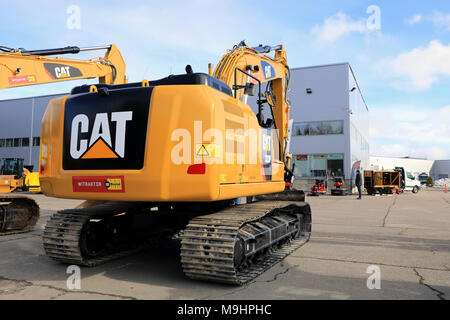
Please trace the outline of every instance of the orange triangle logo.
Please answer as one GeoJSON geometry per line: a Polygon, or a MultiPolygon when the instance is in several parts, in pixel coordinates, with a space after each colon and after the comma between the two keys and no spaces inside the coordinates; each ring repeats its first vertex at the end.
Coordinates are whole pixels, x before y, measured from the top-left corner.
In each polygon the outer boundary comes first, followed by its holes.
{"type": "Polygon", "coordinates": [[[100,137],[92,146],[81,158],[84,159],[107,158],[118,158],[118,157],[100,137]]]}

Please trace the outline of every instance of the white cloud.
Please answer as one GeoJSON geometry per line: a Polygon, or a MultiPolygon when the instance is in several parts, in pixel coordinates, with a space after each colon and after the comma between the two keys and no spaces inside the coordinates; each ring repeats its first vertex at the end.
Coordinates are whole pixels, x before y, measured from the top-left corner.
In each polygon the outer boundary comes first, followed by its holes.
{"type": "Polygon", "coordinates": [[[339,12],[327,18],[322,25],[315,25],[312,30],[312,33],[317,36],[319,40],[327,42],[333,42],[344,36],[346,36],[354,32],[363,34],[369,31],[367,30],[365,19],[354,20],[342,12],[339,12]]]}
{"type": "Polygon", "coordinates": [[[437,40],[432,40],[427,47],[422,47],[416,48],[408,52],[398,55],[395,59],[383,61],[376,67],[385,74],[387,73],[396,78],[395,87],[408,91],[425,91],[431,88],[432,85],[438,81],[440,76],[450,76],[450,44],[446,45],[437,40]]]}
{"type": "Polygon", "coordinates": [[[411,107],[387,106],[379,108],[375,107],[371,109],[370,120],[371,154],[391,156],[406,156],[425,157],[429,159],[450,159],[450,105],[439,109],[435,109],[411,107]]]}
{"type": "Polygon", "coordinates": [[[435,25],[444,30],[449,31],[450,31],[450,14],[445,14],[441,12],[437,11],[436,11],[432,17],[431,15],[431,19],[435,25]]]}
{"type": "Polygon", "coordinates": [[[415,15],[411,17],[411,18],[407,20],[407,23],[411,24],[415,24],[420,22],[422,19],[422,15],[420,14],[415,14],[415,15]]]}

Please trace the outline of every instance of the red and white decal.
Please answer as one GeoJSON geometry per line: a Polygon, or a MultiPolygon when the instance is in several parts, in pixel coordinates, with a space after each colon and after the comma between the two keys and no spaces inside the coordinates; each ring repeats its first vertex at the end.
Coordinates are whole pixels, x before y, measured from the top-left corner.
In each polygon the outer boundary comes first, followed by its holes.
{"type": "Polygon", "coordinates": [[[24,76],[19,76],[9,77],[8,80],[10,85],[16,85],[21,84],[32,83],[36,82],[36,76],[34,75],[26,75],[24,76]]]}
{"type": "Polygon", "coordinates": [[[73,192],[91,192],[114,193],[124,193],[125,189],[124,176],[73,176],[72,178],[73,192]]]}

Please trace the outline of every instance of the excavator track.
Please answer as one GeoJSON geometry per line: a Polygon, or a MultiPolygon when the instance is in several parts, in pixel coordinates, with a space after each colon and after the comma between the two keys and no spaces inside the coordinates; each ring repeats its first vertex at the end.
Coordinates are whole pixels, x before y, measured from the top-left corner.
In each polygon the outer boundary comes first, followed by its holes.
{"type": "Polygon", "coordinates": [[[39,219],[40,215],[39,205],[34,200],[26,196],[10,195],[1,194],[0,197],[0,236],[5,235],[10,235],[23,233],[31,231],[39,219]]]}
{"type": "MultiPolygon", "coordinates": [[[[47,223],[43,236],[43,243],[46,254],[51,258],[63,263],[92,267],[135,253],[152,244],[166,234],[155,234],[151,237],[130,237],[122,241],[110,237],[115,233],[113,227],[121,228],[119,226],[127,223],[119,222],[116,226],[108,227],[113,231],[106,235],[110,242],[106,244],[104,248],[89,249],[87,239],[90,233],[90,227],[106,219],[122,218],[134,212],[148,208],[143,203],[111,202],[107,202],[102,204],[87,208],[73,209],[67,209],[55,213],[47,223]]],[[[94,241],[102,241],[101,237],[96,237],[94,229],[94,241]]]]}
{"type": "Polygon", "coordinates": [[[191,220],[184,232],[181,243],[181,262],[185,274],[192,279],[226,283],[236,285],[242,285],[252,280],[280,261],[309,240],[311,231],[311,211],[309,206],[306,202],[268,201],[261,201],[254,203],[232,207],[216,213],[197,217],[191,220]]]}

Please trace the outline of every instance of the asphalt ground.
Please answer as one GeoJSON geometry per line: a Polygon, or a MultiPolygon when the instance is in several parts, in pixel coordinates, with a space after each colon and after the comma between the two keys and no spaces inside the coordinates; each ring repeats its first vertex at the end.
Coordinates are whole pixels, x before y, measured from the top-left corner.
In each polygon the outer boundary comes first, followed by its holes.
{"type": "Polygon", "coordinates": [[[69,289],[67,285],[68,276],[67,266],[49,259],[43,250],[41,236],[46,222],[53,213],[60,209],[76,207],[81,201],[49,198],[42,195],[31,195],[41,206],[41,219],[32,232],[0,237],[0,299],[216,299],[343,299],[448,299],[450,295],[450,193],[423,190],[417,194],[406,193],[401,195],[383,196],[363,196],[363,200],[357,200],[355,196],[332,196],[306,197],[312,208],[313,227],[311,240],[284,260],[247,285],[240,287],[211,283],[193,281],[184,276],[179,259],[179,243],[174,240],[127,257],[93,268],[81,268],[81,289],[69,289]]]}

